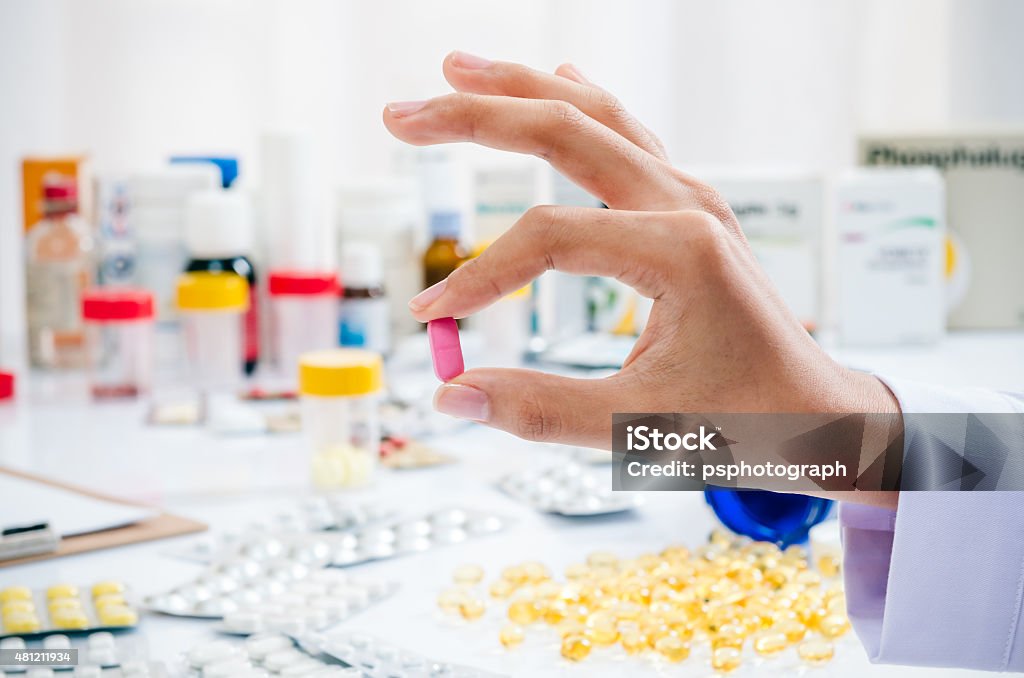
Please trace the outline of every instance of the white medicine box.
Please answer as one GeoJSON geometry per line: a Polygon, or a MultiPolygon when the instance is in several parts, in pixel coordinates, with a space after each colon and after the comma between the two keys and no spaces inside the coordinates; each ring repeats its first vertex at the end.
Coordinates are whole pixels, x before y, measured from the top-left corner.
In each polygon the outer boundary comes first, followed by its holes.
{"type": "Polygon", "coordinates": [[[782,169],[725,169],[708,168],[693,174],[717,189],[733,210],[757,259],[792,311],[806,328],[813,331],[821,324],[821,273],[824,187],[821,175],[809,171],[782,169]]]}
{"type": "Polygon", "coordinates": [[[923,167],[903,169],[861,169],[848,171],[837,179],[834,194],[838,311],[838,328],[842,343],[849,345],[889,345],[930,343],[939,339],[945,330],[946,300],[944,278],[945,256],[945,201],[943,179],[935,169],[923,167]]]}
{"type": "Polygon", "coordinates": [[[1024,327],[1024,266],[1020,263],[1024,248],[1024,128],[994,127],[981,129],[907,133],[865,133],[860,136],[858,156],[861,163],[868,166],[891,167],[932,166],[941,172],[945,182],[949,243],[946,278],[949,301],[949,327],[957,329],[1004,329],[1024,327]]]}

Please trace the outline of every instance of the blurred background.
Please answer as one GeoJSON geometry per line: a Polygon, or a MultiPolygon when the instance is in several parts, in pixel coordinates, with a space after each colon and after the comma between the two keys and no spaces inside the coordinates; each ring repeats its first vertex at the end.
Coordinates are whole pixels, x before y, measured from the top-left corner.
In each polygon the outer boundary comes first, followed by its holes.
{"type": "Polygon", "coordinates": [[[1016,31],[1024,19],[1024,8],[1011,0],[970,2],[914,0],[817,3],[812,0],[699,2],[643,1],[637,3],[527,0],[513,3],[463,1],[366,3],[323,0],[255,1],[13,0],[0,5],[0,88],[5,103],[0,114],[0,321],[8,353],[20,342],[23,289],[18,267],[21,209],[17,162],[27,154],[87,152],[100,176],[155,168],[173,154],[220,151],[243,159],[242,185],[259,184],[259,134],[269,129],[303,130],[315,139],[318,189],[326,212],[336,187],[348,177],[394,171],[399,146],[379,123],[385,101],[428,97],[448,90],[439,66],[445,54],[455,48],[548,69],[568,60],[615,94],[663,139],[673,160],[684,169],[709,164],[790,166],[831,171],[855,163],[855,135],[863,129],[932,129],[1024,120],[1024,89],[1018,86],[1024,47],[1016,31]]]}

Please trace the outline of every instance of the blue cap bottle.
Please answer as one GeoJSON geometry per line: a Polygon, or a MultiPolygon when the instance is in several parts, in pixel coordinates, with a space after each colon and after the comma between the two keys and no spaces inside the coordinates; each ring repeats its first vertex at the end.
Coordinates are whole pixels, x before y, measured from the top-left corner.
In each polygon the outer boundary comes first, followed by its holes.
{"type": "Polygon", "coordinates": [[[724,526],[736,533],[756,540],[773,542],[781,548],[806,542],[811,528],[829,518],[834,502],[827,499],[796,494],[787,494],[756,490],[737,490],[718,488],[705,489],[705,499],[724,526]]]}

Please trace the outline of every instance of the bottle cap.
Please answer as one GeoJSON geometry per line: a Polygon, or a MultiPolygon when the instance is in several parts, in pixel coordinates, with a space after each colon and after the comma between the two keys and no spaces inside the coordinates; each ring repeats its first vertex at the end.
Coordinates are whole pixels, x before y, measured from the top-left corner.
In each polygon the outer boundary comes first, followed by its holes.
{"type": "Polygon", "coordinates": [[[249,291],[247,281],[241,276],[227,272],[194,272],[182,274],[178,278],[176,292],[177,309],[189,311],[246,311],[249,303],[249,291]]]}
{"type": "Polygon", "coordinates": [[[11,372],[0,371],[0,400],[4,400],[13,398],[15,389],[15,375],[11,372]]]}
{"type": "Polygon", "coordinates": [[[343,245],[340,270],[346,288],[369,288],[378,287],[383,284],[383,264],[379,247],[373,243],[365,242],[350,242],[343,245]]]}
{"type": "Polygon", "coordinates": [[[705,498],[723,525],[734,532],[756,540],[774,542],[782,548],[807,541],[810,529],[828,518],[833,504],[831,500],[822,498],[755,490],[736,490],[715,488],[705,490],[705,498]]]}
{"type": "Polygon", "coordinates": [[[185,240],[187,249],[193,258],[205,259],[228,258],[247,254],[251,250],[253,237],[251,216],[248,203],[243,196],[235,192],[215,190],[193,194],[187,201],[185,219],[185,240]]]}
{"type": "Polygon", "coordinates": [[[119,288],[94,288],[83,291],[81,300],[82,306],[82,317],[87,320],[100,321],[125,321],[151,319],[154,314],[154,302],[152,293],[143,289],[119,288]]]}
{"type": "Polygon", "coordinates": [[[77,186],[74,180],[62,177],[59,179],[53,179],[49,180],[44,184],[43,191],[43,197],[47,200],[55,200],[72,201],[77,200],[77,186]]]}
{"type": "Polygon", "coordinates": [[[460,238],[462,229],[462,214],[456,211],[439,211],[430,213],[429,222],[429,230],[432,237],[437,238],[460,238]]]}
{"type": "Polygon", "coordinates": [[[354,349],[336,349],[306,353],[301,356],[299,362],[299,392],[305,395],[320,396],[358,396],[371,394],[380,390],[382,385],[382,360],[381,355],[372,351],[354,349]]]}
{"type": "Polygon", "coordinates": [[[316,295],[336,295],[339,290],[338,276],[335,272],[324,271],[274,270],[269,273],[269,292],[272,296],[285,295],[305,296],[316,295]]]}

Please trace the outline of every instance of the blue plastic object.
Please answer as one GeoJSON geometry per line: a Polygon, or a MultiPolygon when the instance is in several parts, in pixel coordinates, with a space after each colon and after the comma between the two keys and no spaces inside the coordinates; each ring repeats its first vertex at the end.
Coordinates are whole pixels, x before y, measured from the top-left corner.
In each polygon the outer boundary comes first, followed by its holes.
{"type": "Polygon", "coordinates": [[[208,163],[216,165],[221,173],[222,187],[226,189],[230,187],[239,175],[239,167],[237,158],[226,156],[174,156],[170,158],[170,162],[179,164],[184,163],[208,163]]]}
{"type": "Polygon", "coordinates": [[[739,490],[710,488],[705,490],[705,498],[723,525],[735,533],[749,537],[755,540],[774,542],[781,548],[794,544],[802,544],[807,541],[810,529],[828,518],[835,502],[826,499],[795,494],[786,494],[755,490],[739,490]]]}

